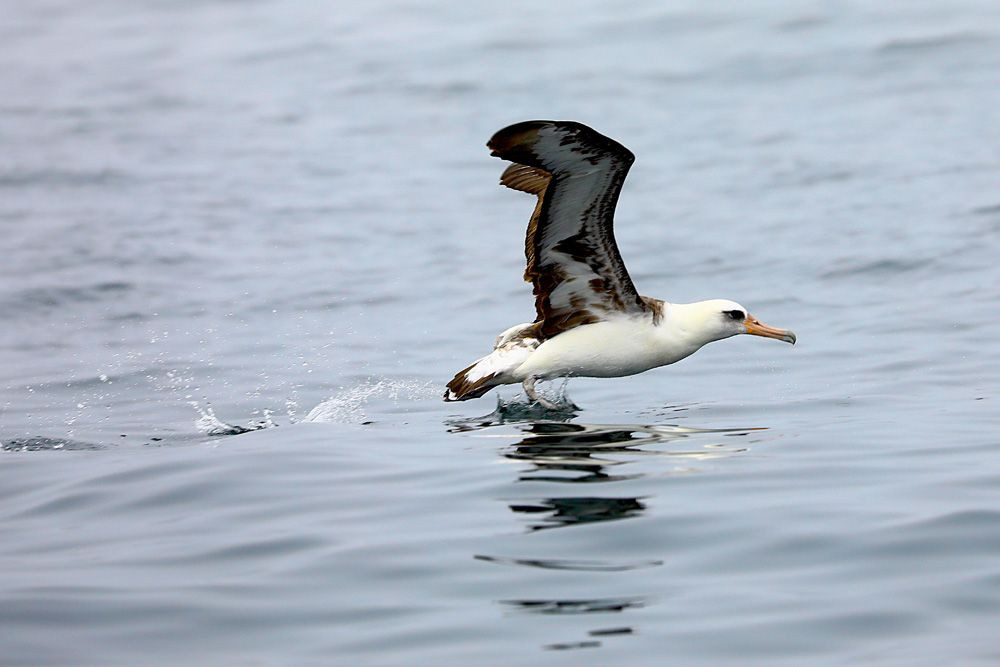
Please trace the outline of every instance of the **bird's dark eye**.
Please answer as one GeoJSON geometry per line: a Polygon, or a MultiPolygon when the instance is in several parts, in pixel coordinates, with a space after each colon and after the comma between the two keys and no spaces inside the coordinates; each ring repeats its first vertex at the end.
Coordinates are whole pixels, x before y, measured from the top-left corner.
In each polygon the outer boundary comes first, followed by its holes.
{"type": "Polygon", "coordinates": [[[723,311],[725,315],[736,321],[742,321],[745,319],[745,315],[743,311],[737,310],[731,310],[729,311],[723,311]]]}

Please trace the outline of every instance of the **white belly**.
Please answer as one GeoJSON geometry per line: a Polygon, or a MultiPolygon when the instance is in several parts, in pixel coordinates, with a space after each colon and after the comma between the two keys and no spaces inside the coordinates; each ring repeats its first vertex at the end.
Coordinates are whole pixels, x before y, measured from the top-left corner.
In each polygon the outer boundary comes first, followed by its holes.
{"type": "Polygon", "coordinates": [[[585,325],[568,330],[542,343],[513,373],[519,381],[533,375],[542,379],[567,376],[600,377],[617,377],[635,374],[663,365],[673,363],[693,353],[699,347],[679,342],[675,345],[666,344],[662,332],[648,320],[621,318],[623,319],[585,325]]]}

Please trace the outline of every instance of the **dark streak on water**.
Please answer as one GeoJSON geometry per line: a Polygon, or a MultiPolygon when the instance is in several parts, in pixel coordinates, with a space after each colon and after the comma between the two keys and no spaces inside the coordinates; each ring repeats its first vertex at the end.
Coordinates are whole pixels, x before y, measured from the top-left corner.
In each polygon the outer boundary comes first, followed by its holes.
{"type": "Polygon", "coordinates": [[[502,5],[388,2],[359,4],[44,2],[8,3],[0,14],[0,221],[5,245],[0,278],[0,660],[5,664],[693,665],[996,665],[1000,596],[1000,420],[997,416],[1000,228],[998,135],[1000,10],[995,2],[669,4],[545,3],[502,5]],[[443,405],[440,385],[507,327],[532,316],[530,292],[519,280],[529,199],[496,186],[502,166],[482,146],[499,126],[532,117],[574,118],[607,132],[638,154],[619,208],[618,243],[642,292],[675,300],[734,297],[766,321],[797,331],[797,347],[741,338],[712,346],[675,367],[620,380],[573,380],[557,414],[524,405],[512,389],[471,404],[443,405]]]}

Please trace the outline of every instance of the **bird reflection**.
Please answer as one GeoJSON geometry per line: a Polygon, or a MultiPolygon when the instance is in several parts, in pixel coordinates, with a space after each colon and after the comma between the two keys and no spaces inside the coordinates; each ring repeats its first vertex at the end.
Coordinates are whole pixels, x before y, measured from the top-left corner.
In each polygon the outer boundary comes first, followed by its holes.
{"type": "Polygon", "coordinates": [[[529,462],[535,467],[522,472],[518,478],[522,481],[554,481],[599,482],[623,481],[640,475],[611,475],[606,469],[622,463],[607,456],[613,454],[638,454],[633,448],[643,443],[631,430],[598,427],[581,424],[545,422],[535,422],[527,425],[524,430],[528,435],[504,450],[504,456],[509,459],[529,462]]]}
{"type": "Polygon", "coordinates": [[[662,425],[607,425],[549,422],[534,422],[522,426],[525,436],[505,449],[503,454],[507,459],[530,462],[534,467],[518,474],[521,481],[547,481],[580,483],[621,481],[641,477],[642,473],[626,474],[613,474],[610,469],[635,461],[640,457],[653,455],[686,459],[690,462],[746,452],[746,448],[710,443],[702,444],[694,448],[677,446],[690,443],[691,435],[709,433],[744,434],[756,429],[699,429],[662,425]],[[674,445],[668,449],[651,445],[674,445]]]}
{"type": "Polygon", "coordinates": [[[626,519],[637,516],[646,508],[637,498],[569,497],[550,498],[534,503],[509,504],[510,509],[514,512],[540,515],[540,520],[529,525],[530,530],[540,530],[557,527],[626,519]]]}
{"type": "Polygon", "coordinates": [[[545,614],[582,614],[620,612],[645,606],[647,598],[641,597],[578,599],[569,600],[523,599],[499,600],[500,604],[506,605],[523,612],[545,614]]]}
{"type": "MultiPolygon", "coordinates": [[[[498,453],[504,459],[522,464],[517,472],[518,489],[544,489],[543,493],[504,501],[512,513],[525,518],[529,534],[556,528],[603,524],[641,517],[648,511],[644,497],[627,494],[635,485],[628,481],[652,474],[657,476],[692,472],[699,461],[735,455],[748,451],[745,444],[719,436],[748,436],[761,429],[701,429],[671,425],[625,424],[591,424],[574,422],[575,414],[520,412],[522,405],[501,403],[494,413],[478,418],[448,422],[450,432],[506,440],[498,453]],[[575,493],[553,494],[551,483],[579,485],[597,483],[598,487],[565,486],[575,493]],[[675,465],[636,465],[641,461],[652,462],[649,456],[672,461],[675,465]],[[596,493],[579,493],[585,488],[596,493]]],[[[568,616],[581,615],[591,620],[560,624],[560,628],[576,627],[578,634],[541,646],[547,650],[567,650],[598,647],[638,631],[630,623],[632,611],[649,603],[647,596],[597,597],[584,584],[576,596],[548,598],[529,594],[523,598],[498,601],[517,612],[568,616]],[[623,613],[622,624],[607,623],[607,614],[623,613]]],[[[500,554],[473,554],[477,560],[502,565],[554,571],[599,572],[603,578],[619,572],[663,566],[663,560],[639,554],[634,558],[595,552],[582,559],[572,550],[569,558],[541,556],[530,553],[500,554]]],[[[545,534],[558,539],[559,532],[545,534]]]]}

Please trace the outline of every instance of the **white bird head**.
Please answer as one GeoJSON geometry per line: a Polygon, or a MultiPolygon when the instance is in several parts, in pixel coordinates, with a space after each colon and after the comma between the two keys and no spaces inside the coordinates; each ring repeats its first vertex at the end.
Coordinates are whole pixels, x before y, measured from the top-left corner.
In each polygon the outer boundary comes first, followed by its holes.
{"type": "Polygon", "coordinates": [[[721,299],[715,299],[688,304],[680,304],[687,329],[707,343],[741,334],[747,334],[771,338],[794,344],[797,338],[792,331],[775,328],[764,324],[749,313],[745,307],[733,301],[721,299]]]}

